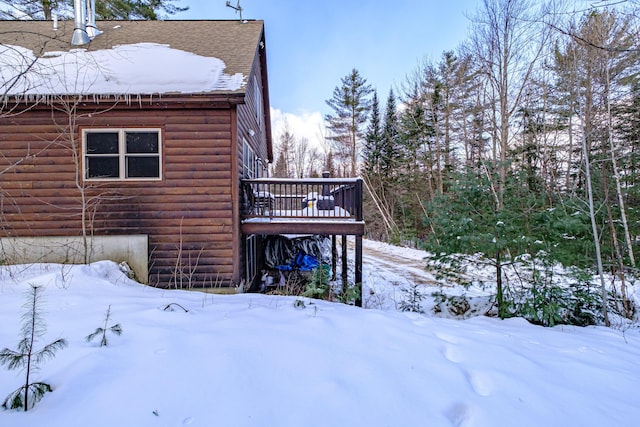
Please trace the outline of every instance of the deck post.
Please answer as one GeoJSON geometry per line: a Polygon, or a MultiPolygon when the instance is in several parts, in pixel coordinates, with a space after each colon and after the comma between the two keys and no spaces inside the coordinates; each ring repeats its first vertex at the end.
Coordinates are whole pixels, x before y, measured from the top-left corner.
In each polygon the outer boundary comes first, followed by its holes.
{"type": "Polygon", "coordinates": [[[348,285],[348,274],[347,251],[347,236],[342,234],[341,245],[341,250],[342,272],[341,272],[343,291],[348,285]]]}
{"type": "MultiPolygon", "coordinates": [[[[358,297],[356,298],[355,305],[362,308],[363,287],[362,278],[362,235],[359,234],[355,236],[356,243],[355,244],[355,286],[357,286],[358,292],[358,297]]],[[[363,179],[358,179],[356,186],[356,221],[363,221],[364,217],[363,212],[363,179]]]]}
{"type": "Polygon", "coordinates": [[[356,191],[355,196],[355,215],[357,221],[363,221],[364,217],[363,212],[363,181],[361,178],[357,180],[355,190],[356,191]]]}
{"type": "Polygon", "coordinates": [[[355,301],[355,306],[362,307],[363,288],[362,279],[362,235],[356,235],[355,238],[356,242],[355,243],[355,286],[357,287],[358,295],[355,301]]]}
{"type": "Polygon", "coordinates": [[[332,276],[331,281],[335,281],[337,276],[337,242],[336,235],[332,235],[331,237],[332,243],[332,276]]]}

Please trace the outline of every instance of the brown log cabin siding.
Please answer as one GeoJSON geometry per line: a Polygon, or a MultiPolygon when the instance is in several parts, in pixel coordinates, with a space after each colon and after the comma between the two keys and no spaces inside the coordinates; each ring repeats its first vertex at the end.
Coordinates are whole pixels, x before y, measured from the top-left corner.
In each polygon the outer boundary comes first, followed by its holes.
{"type": "MultiPolygon", "coordinates": [[[[119,111],[117,104],[113,110],[78,118],[75,138],[81,138],[79,130],[93,128],[132,128],[143,127],[160,128],[162,132],[162,181],[117,181],[88,183],[91,195],[107,195],[96,211],[92,225],[95,235],[147,234],[149,238],[150,266],[150,283],[162,286],[174,286],[177,268],[188,274],[197,265],[191,285],[204,286],[232,284],[234,277],[232,229],[237,221],[232,217],[232,124],[233,109],[163,109],[143,110],[128,108],[119,111]]],[[[39,107],[39,111],[32,111],[10,118],[0,118],[0,171],[29,154],[36,155],[0,176],[0,228],[3,236],[48,236],[81,235],[80,216],[81,212],[80,193],[75,184],[76,169],[71,150],[65,146],[64,127],[68,117],[39,107]]]]}
{"type": "MultiPolygon", "coordinates": [[[[264,101],[264,78],[260,54],[258,49],[255,55],[253,67],[253,72],[247,81],[247,86],[245,100],[244,104],[238,105],[237,110],[238,135],[237,138],[237,165],[239,173],[236,185],[239,185],[239,179],[242,178],[243,170],[243,141],[246,140],[253,149],[257,158],[261,158],[266,163],[269,156],[266,140],[266,118],[263,105],[261,124],[257,121],[255,108],[256,98],[256,94],[254,90],[254,77],[257,80],[259,89],[264,101]],[[253,130],[255,132],[253,136],[250,135],[249,130],[253,130]]],[[[239,266],[241,274],[244,278],[246,267],[246,236],[239,234],[240,238],[240,247],[239,266]]],[[[256,243],[258,255],[257,265],[263,265],[262,248],[262,238],[258,238],[256,243]]],[[[240,206],[242,194],[239,190],[240,202],[240,206]]],[[[258,277],[254,278],[254,285],[259,277],[258,273],[258,277]]]]}

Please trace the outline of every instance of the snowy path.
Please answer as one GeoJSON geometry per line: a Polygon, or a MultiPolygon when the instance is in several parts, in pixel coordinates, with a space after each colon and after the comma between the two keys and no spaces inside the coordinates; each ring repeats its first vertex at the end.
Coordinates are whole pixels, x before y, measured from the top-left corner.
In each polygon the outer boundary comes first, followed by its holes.
{"type": "MultiPolygon", "coordinates": [[[[402,291],[413,285],[421,285],[434,289],[441,284],[437,282],[433,274],[424,269],[426,265],[424,258],[428,253],[420,250],[396,247],[379,243],[371,240],[363,239],[363,305],[368,308],[389,309],[395,309],[399,301],[403,299],[402,291]]],[[[348,245],[351,252],[354,247],[354,241],[349,240],[348,245]]]]}
{"type": "MultiPolygon", "coordinates": [[[[473,286],[464,288],[456,285],[450,278],[438,278],[427,268],[428,262],[424,259],[430,254],[422,250],[393,246],[370,240],[363,240],[363,304],[365,308],[392,309],[398,309],[400,302],[408,299],[408,292],[412,286],[418,285],[424,299],[421,304],[422,308],[427,311],[434,311],[434,306],[443,294],[450,296],[462,296],[472,305],[462,317],[457,312],[447,312],[448,302],[440,306],[434,315],[455,318],[462,318],[486,312],[492,305],[491,300],[492,288],[485,289],[473,286]]],[[[349,242],[349,246],[353,247],[353,242],[349,242]]]]}
{"type": "Polygon", "coordinates": [[[425,269],[426,263],[422,258],[426,257],[426,252],[413,249],[408,249],[404,248],[400,251],[389,251],[387,247],[383,247],[373,241],[367,240],[363,240],[363,266],[364,274],[368,273],[375,276],[388,278],[393,275],[398,285],[409,285],[413,284],[434,286],[438,284],[433,275],[425,269]]]}

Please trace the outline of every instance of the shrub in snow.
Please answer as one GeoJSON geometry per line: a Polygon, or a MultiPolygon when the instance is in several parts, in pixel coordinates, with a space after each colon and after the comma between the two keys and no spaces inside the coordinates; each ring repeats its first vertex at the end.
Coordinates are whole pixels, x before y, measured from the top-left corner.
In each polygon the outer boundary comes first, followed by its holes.
{"type": "Polygon", "coordinates": [[[473,314],[479,310],[484,313],[486,313],[482,304],[477,305],[473,311],[472,306],[466,295],[459,295],[449,296],[440,291],[438,291],[431,294],[434,300],[433,312],[436,314],[443,313],[451,315],[455,317],[464,317],[469,314],[473,314]]]}
{"type": "Polygon", "coordinates": [[[322,264],[314,269],[311,278],[304,291],[303,296],[313,298],[324,299],[329,297],[331,292],[329,281],[329,265],[322,264]]]}
{"type": "MultiPolygon", "coordinates": [[[[540,285],[536,284],[522,290],[513,305],[513,314],[523,317],[532,323],[547,326],[554,326],[558,324],[569,324],[581,326],[593,325],[603,321],[602,316],[602,298],[598,288],[587,281],[579,281],[562,286],[551,284],[540,285]]],[[[617,313],[616,308],[612,305],[611,311],[617,313]]]]}
{"type": "Polygon", "coordinates": [[[108,341],[106,336],[108,331],[118,336],[122,334],[122,329],[119,323],[108,327],[108,323],[110,319],[110,304],[106,313],[103,327],[99,327],[92,333],[85,337],[86,341],[89,342],[93,340],[96,337],[101,335],[101,339],[100,346],[108,346],[108,341]]]}
{"type": "Polygon", "coordinates": [[[26,411],[31,408],[48,392],[52,391],[51,385],[43,382],[31,382],[31,375],[45,359],[54,357],[56,352],[67,345],[66,339],[58,339],[46,345],[40,350],[34,350],[35,341],[46,333],[46,326],[40,312],[41,298],[40,287],[31,285],[27,301],[24,306],[26,310],[22,317],[23,322],[21,331],[23,339],[19,342],[17,350],[11,350],[5,347],[0,353],[0,364],[4,365],[10,370],[22,368],[25,372],[25,384],[8,395],[2,405],[3,409],[22,409],[26,411]]]}
{"type": "Polygon", "coordinates": [[[453,296],[449,298],[449,311],[454,315],[458,316],[462,316],[468,312],[471,308],[470,304],[465,295],[459,296],[453,296]]]}
{"type": "Polygon", "coordinates": [[[359,298],[361,293],[361,284],[355,284],[351,285],[346,283],[342,288],[341,292],[337,293],[337,299],[341,302],[347,304],[354,304],[355,300],[359,298]]]}
{"type": "MultiPolygon", "coordinates": [[[[544,326],[567,324],[582,326],[605,323],[602,311],[602,296],[599,286],[593,282],[594,273],[585,268],[566,267],[540,252],[534,256],[526,254],[517,257],[502,266],[503,291],[503,308],[502,317],[523,317],[532,323],[544,326]]],[[[428,266],[437,272],[439,280],[450,282],[467,287],[472,286],[486,291],[495,286],[495,279],[491,277],[490,271],[492,267],[485,257],[479,254],[469,255],[457,254],[441,255],[427,259],[428,266]]],[[[499,315],[493,294],[494,304],[491,308],[477,310],[478,303],[485,303],[467,298],[470,308],[465,314],[465,300],[456,301],[450,296],[435,292],[433,312],[465,317],[477,312],[493,316],[499,315]]],[[[609,312],[618,316],[632,318],[635,311],[634,304],[625,304],[625,299],[615,287],[616,278],[611,276],[611,289],[608,294],[609,312]]]]}
{"type": "Polygon", "coordinates": [[[419,289],[419,285],[413,284],[408,288],[402,288],[403,299],[399,303],[398,309],[403,312],[408,312],[425,313],[420,302],[425,298],[422,294],[419,289]]]}

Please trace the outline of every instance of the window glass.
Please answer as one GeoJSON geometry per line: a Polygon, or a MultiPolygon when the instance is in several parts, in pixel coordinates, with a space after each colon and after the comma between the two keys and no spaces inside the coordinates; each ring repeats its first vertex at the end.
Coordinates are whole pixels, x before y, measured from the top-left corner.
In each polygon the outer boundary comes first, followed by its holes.
{"type": "Polygon", "coordinates": [[[248,179],[255,178],[255,153],[246,140],[243,139],[243,177],[248,179]]]}
{"type": "Polygon", "coordinates": [[[119,178],[119,158],[110,156],[101,156],[99,157],[87,157],[86,162],[86,174],[87,178],[119,178]]]}
{"type": "Polygon", "coordinates": [[[159,158],[155,156],[151,157],[145,157],[127,156],[126,161],[126,178],[154,178],[159,177],[159,158]]]}
{"type": "Polygon", "coordinates": [[[262,94],[260,90],[260,85],[259,85],[257,77],[254,77],[254,95],[255,103],[256,119],[259,126],[261,126],[262,122],[262,94]]]}
{"type": "Polygon", "coordinates": [[[126,149],[127,153],[158,153],[159,149],[158,132],[134,132],[126,131],[126,149]]]}
{"type": "Polygon", "coordinates": [[[159,129],[127,129],[85,130],[84,135],[85,179],[161,179],[161,142],[159,129]]]}
{"type": "Polygon", "coordinates": [[[93,132],[91,133],[87,133],[86,139],[87,154],[118,154],[118,132],[93,132]]]}

